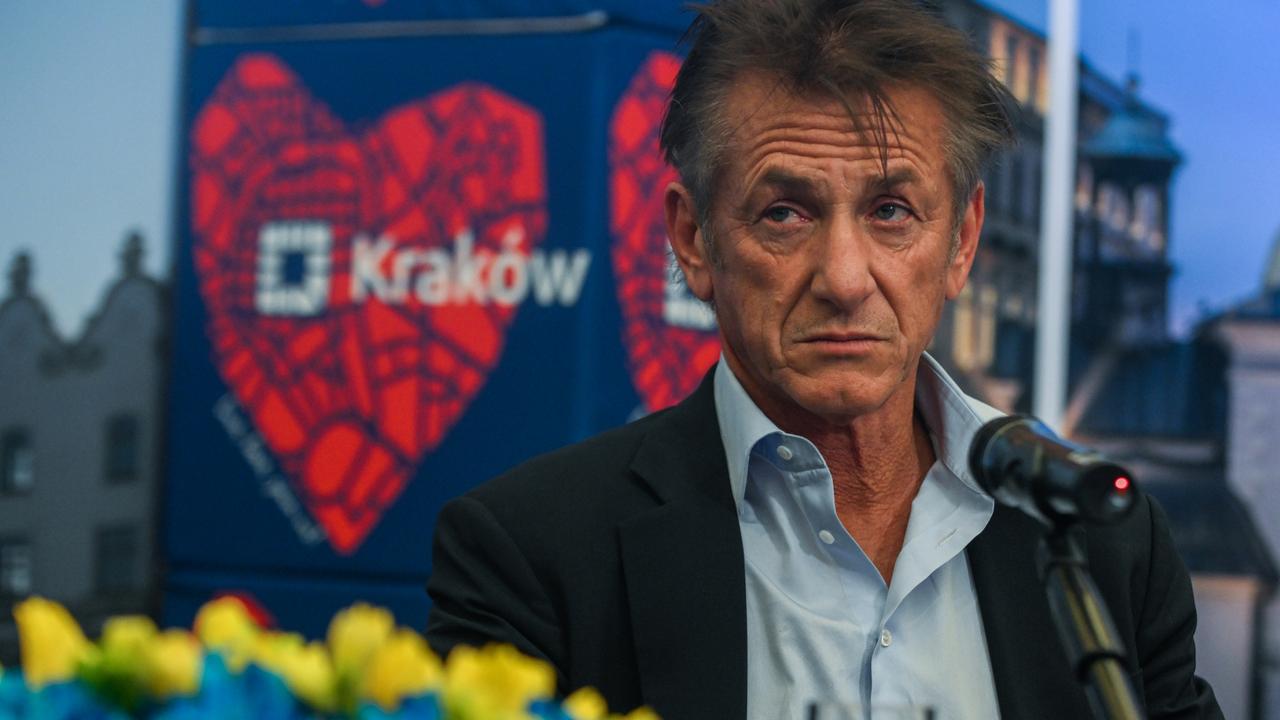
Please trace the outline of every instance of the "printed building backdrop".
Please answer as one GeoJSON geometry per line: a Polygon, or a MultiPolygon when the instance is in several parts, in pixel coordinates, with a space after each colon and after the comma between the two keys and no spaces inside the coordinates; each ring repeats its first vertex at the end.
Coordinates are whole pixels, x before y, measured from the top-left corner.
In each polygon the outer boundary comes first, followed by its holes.
{"type": "Polygon", "coordinates": [[[686,22],[674,1],[663,9],[561,3],[543,17],[518,4],[490,3],[482,17],[416,3],[277,3],[195,3],[184,105],[181,217],[175,265],[164,494],[165,623],[184,623],[213,592],[238,591],[253,595],[286,626],[317,633],[334,611],[357,597],[391,606],[404,624],[422,626],[428,602],[423,589],[434,517],[445,500],[523,460],[673,402],[690,392],[720,352],[709,312],[670,279],[660,196],[673,175],[660,158],[655,135],[679,60],[670,52],[686,22]]]}
{"type": "MultiPolygon", "coordinates": [[[[170,625],[187,625],[199,603],[222,591],[250,594],[285,628],[319,636],[332,612],[360,598],[392,607],[402,624],[423,627],[434,517],[446,500],[534,455],[671,404],[691,390],[718,355],[713,317],[672,278],[661,220],[661,191],[674,176],[659,157],[655,133],[680,59],[672,53],[688,19],[675,0],[431,3],[424,0],[187,1],[171,275],[148,276],[142,235],[125,238],[114,278],[79,334],[59,334],[40,291],[40,258],[22,251],[10,259],[0,307],[0,664],[19,659],[11,604],[33,593],[63,601],[92,635],[111,614],[147,613],[170,625]]],[[[1280,717],[1280,604],[1277,567],[1280,452],[1280,240],[1256,294],[1202,321],[1187,340],[1169,334],[1168,300],[1173,184],[1185,159],[1169,137],[1170,117],[1143,98],[1135,77],[1119,84],[1082,59],[1080,68],[1069,401],[1061,431],[1131,464],[1142,487],[1165,506],[1197,596],[1199,668],[1215,687],[1228,717],[1280,717]]],[[[970,35],[1017,101],[1012,113],[1020,142],[985,170],[987,220],[967,289],[944,310],[931,351],[965,390],[1007,411],[1031,408],[1047,48],[1043,34],[976,0],[931,0],[931,5],[970,35]]]]}
{"type": "MultiPolygon", "coordinates": [[[[655,135],[680,60],[673,52],[689,18],[674,0],[659,3],[565,0],[537,8],[496,0],[475,9],[400,0],[256,4],[194,1],[186,58],[178,222],[171,301],[160,539],[163,623],[184,625],[214,593],[239,592],[253,596],[285,627],[317,636],[335,611],[358,598],[391,607],[402,624],[423,627],[434,518],[443,502],[526,459],[674,403],[691,391],[719,354],[713,315],[674,280],[662,222],[662,192],[675,175],[661,159],[655,135]]],[[[1274,423],[1263,418],[1280,363],[1246,369],[1263,340],[1233,329],[1241,322],[1260,324],[1260,337],[1275,338],[1278,289],[1269,283],[1256,300],[1206,322],[1187,342],[1170,337],[1168,320],[1170,186],[1184,158],[1168,136],[1169,117],[1140,98],[1136,78],[1120,85],[1083,62],[1080,74],[1068,413],[1061,430],[1136,467],[1141,482],[1169,511],[1178,548],[1190,567],[1202,621],[1197,637],[1203,673],[1213,682],[1230,717],[1280,705],[1280,602],[1267,602],[1276,583],[1274,529],[1253,524],[1255,508],[1273,507],[1274,423]]],[[[987,223],[966,291],[945,309],[931,351],[965,390],[1007,411],[1031,408],[1043,118],[1047,104],[1044,36],[972,0],[939,0],[932,5],[993,58],[992,72],[1012,91],[1019,143],[986,169],[987,223]]]]}

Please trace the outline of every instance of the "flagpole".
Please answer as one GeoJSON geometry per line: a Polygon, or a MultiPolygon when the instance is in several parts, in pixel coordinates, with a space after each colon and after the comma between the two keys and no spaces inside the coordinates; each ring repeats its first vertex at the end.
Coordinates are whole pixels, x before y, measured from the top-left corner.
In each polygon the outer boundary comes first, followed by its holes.
{"type": "Polygon", "coordinates": [[[1034,413],[1054,430],[1061,429],[1066,399],[1067,362],[1069,346],[1070,294],[1072,270],[1074,177],[1075,173],[1078,82],[1078,0],[1050,0],[1050,18],[1048,31],[1049,77],[1049,102],[1045,122],[1041,215],[1034,395],[1034,413]]]}

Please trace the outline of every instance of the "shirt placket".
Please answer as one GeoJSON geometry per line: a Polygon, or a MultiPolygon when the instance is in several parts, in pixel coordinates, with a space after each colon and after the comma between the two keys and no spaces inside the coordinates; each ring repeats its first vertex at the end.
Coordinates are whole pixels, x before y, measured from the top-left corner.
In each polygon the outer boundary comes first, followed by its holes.
{"type": "Polygon", "coordinates": [[[862,647],[850,648],[850,652],[861,652],[861,677],[849,678],[850,687],[857,687],[859,702],[867,707],[872,703],[877,656],[891,645],[883,642],[885,638],[883,617],[887,588],[877,568],[845,528],[835,511],[833,482],[829,470],[816,449],[807,440],[783,436],[774,450],[775,464],[784,473],[794,498],[803,511],[809,525],[808,531],[817,538],[830,563],[835,566],[847,604],[848,616],[865,640],[862,647]]]}

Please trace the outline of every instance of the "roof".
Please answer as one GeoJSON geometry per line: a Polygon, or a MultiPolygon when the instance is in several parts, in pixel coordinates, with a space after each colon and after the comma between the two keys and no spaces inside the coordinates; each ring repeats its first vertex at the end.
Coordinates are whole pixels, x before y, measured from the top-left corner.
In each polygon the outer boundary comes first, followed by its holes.
{"type": "Polygon", "coordinates": [[[1120,437],[1211,438],[1221,436],[1226,414],[1225,361],[1220,350],[1212,343],[1191,341],[1145,346],[1124,351],[1097,392],[1093,394],[1078,423],[1077,433],[1093,437],[1120,437]]]}
{"type": "Polygon", "coordinates": [[[1275,561],[1258,530],[1251,513],[1227,485],[1221,464],[1175,465],[1155,461],[1139,465],[1144,472],[1137,472],[1143,489],[1157,500],[1169,516],[1175,546],[1191,572],[1198,574],[1252,576],[1274,585],[1280,577],[1275,561]]]}
{"type": "Polygon", "coordinates": [[[1164,121],[1139,103],[1135,93],[1131,91],[1130,99],[1110,117],[1099,132],[1082,145],[1085,155],[1097,158],[1135,159],[1178,164],[1182,156],[1167,135],[1164,121]]]}
{"type": "Polygon", "coordinates": [[[1248,300],[1242,302],[1223,313],[1218,318],[1269,321],[1280,320],[1280,288],[1264,291],[1248,300]]]}
{"type": "Polygon", "coordinates": [[[1278,232],[1274,238],[1264,274],[1263,283],[1263,288],[1268,291],[1280,291],[1280,232],[1278,232]]]}

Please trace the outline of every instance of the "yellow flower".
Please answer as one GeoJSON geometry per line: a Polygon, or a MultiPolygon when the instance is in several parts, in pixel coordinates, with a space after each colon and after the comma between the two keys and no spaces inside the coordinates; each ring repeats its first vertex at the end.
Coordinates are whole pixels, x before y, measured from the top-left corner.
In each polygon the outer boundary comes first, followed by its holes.
{"type": "Polygon", "coordinates": [[[251,659],[260,629],[249,614],[242,602],[232,597],[222,597],[207,603],[198,611],[194,624],[195,633],[204,645],[222,655],[231,671],[239,673],[251,659]]]}
{"type": "Polygon", "coordinates": [[[291,657],[302,651],[306,645],[305,639],[300,635],[295,633],[261,632],[255,637],[251,657],[252,661],[261,667],[279,675],[283,675],[285,665],[289,662],[291,657]]]}
{"type": "Polygon", "coordinates": [[[157,634],[157,629],[153,621],[148,617],[136,615],[111,617],[104,624],[100,644],[104,653],[109,656],[122,658],[131,662],[139,661],[145,649],[157,634]]]}
{"type": "Polygon", "coordinates": [[[549,664],[524,656],[510,645],[491,645],[479,650],[459,645],[450,654],[445,668],[444,699],[450,717],[491,720],[523,719],[528,717],[527,708],[531,701],[550,697],[554,691],[555,681],[554,671],[549,664]]]}
{"type": "Polygon", "coordinates": [[[647,707],[641,707],[635,709],[626,715],[622,720],[660,720],[660,717],[651,709],[647,707]]]}
{"type": "Polygon", "coordinates": [[[303,646],[281,652],[279,656],[280,672],[290,690],[312,708],[322,712],[333,712],[337,709],[336,677],[328,651],[322,643],[313,642],[303,646]]]}
{"type": "Polygon", "coordinates": [[[400,629],[374,653],[365,674],[360,695],[361,699],[371,699],[388,712],[395,712],[405,697],[418,696],[439,685],[442,672],[441,662],[418,633],[405,629],[400,629]]]}
{"type": "Polygon", "coordinates": [[[569,695],[563,702],[563,709],[575,720],[604,720],[608,711],[606,702],[599,692],[591,688],[582,688],[569,695]]]}
{"type": "Polygon", "coordinates": [[[37,597],[32,597],[18,604],[13,611],[18,626],[23,672],[28,687],[38,689],[47,684],[72,679],[78,665],[87,655],[91,647],[77,623],[61,604],[37,597]]]}
{"type": "Polygon", "coordinates": [[[391,635],[395,626],[393,617],[389,611],[363,603],[357,603],[334,616],[328,628],[327,640],[335,669],[346,681],[354,683],[363,673],[370,660],[391,635]]]}
{"type": "Polygon", "coordinates": [[[153,696],[161,699],[177,696],[192,696],[198,692],[203,668],[203,651],[195,636],[185,630],[168,630],[153,637],[144,652],[143,661],[147,691],[153,696]]]}
{"type": "Polygon", "coordinates": [[[95,689],[98,694],[126,710],[136,709],[146,690],[151,669],[148,660],[148,653],[158,634],[155,624],[145,616],[132,615],[110,618],[104,624],[100,645],[79,665],[78,678],[95,689]]]}

